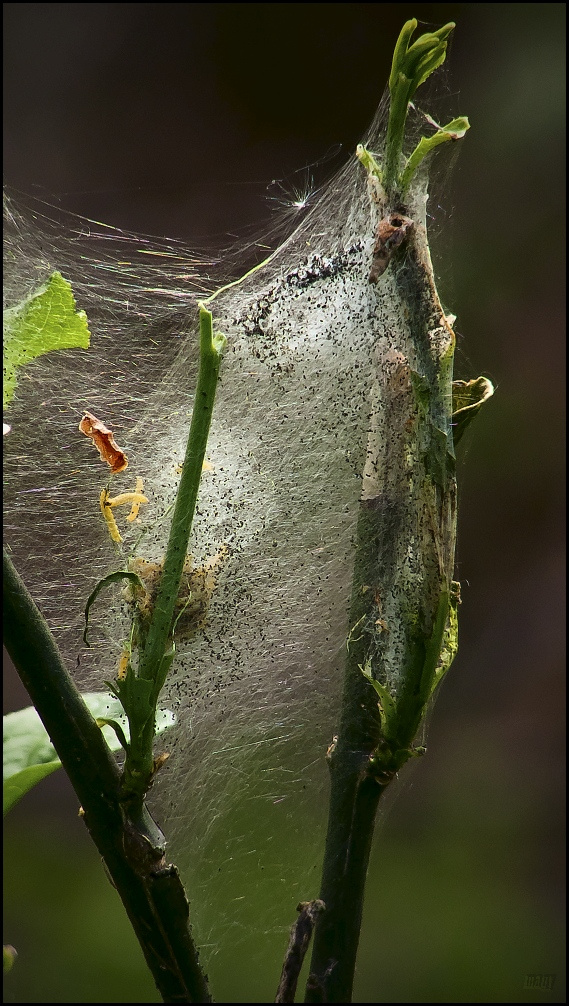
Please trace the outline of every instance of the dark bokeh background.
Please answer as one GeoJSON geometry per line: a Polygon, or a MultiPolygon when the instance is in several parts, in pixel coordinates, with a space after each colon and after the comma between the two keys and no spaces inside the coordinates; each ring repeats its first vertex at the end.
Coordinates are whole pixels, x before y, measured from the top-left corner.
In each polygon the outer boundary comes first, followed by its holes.
{"type": "MultiPolygon", "coordinates": [[[[564,4],[4,4],[5,179],[10,186],[115,226],[214,245],[271,216],[271,184],[314,162],[317,180],[351,152],[373,116],[388,73],[393,45],[404,19],[415,16],[427,25],[458,22],[437,114],[468,114],[472,125],[449,183],[439,188],[433,205],[441,294],[458,316],[458,377],[490,376],[498,389],[469,435],[460,465],[459,577],[462,581],[461,650],[431,719],[428,754],[399,794],[376,843],[371,868],[355,999],[361,1002],[565,1002],[563,957],[564,461],[564,4]],[[527,973],[555,974],[554,990],[529,992],[522,986],[527,973]]],[[[20,957],[5,986],[7,1002],[158,1002],[118,902],[77,815],[77,801],[59,772],[21,803],[6,824],[6,941],[17,946],[20,957]]],[[[264,1001],[267,976],[254,973],[228,946],[215,994],[218,1001],[264,1001]]],[[[28,703],[8,671],[6,709],[28,703]]]]}

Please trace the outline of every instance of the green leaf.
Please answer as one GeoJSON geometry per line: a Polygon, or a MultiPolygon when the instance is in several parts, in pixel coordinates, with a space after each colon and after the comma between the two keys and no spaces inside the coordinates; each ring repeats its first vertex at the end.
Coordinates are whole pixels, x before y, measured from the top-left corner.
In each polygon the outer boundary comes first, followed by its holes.
{"type": "Polygon", "coordinates": [[[443,679],[450,668],[458,650],[458,604],[460,604],[460,585],[459,581],[453,581],[451,587],[447,620],[444,632],[440,654],[431,686],[431,696],[443,679]]]}
{"type": "Polygon", "coordinates": [[[116,571],[103,578],[98,582],[88,598],[85,609],[85,628],[83,636],[83,640],[86,645],[90,646],[87,639],[89,615],[90,608],[96,599],[100,591],[113,583],[126,579],[143,590],[145,589],[142,581],[138,575],[132,572],[126,571],[116,571]]]}
{"type": "Polygon", "coordinates": [[[30,790],[38,783],[56,770],[61,766],[61,762],[57,758],[52,761],[38,765],[33,765],[12,776],[7,780],[3,782],[3,816],[30,790]]]}
{"type": "MultiPolygon", "coordinates": [[[[446,673],[457,650],[453,650],[452,655],[447,663],[443,650],[448,640],[449,612],[452,606],[450,593],[446,590],[442,590],[440,595],[431,633],[426,645],[424,662],[419,689],[419,696],[424,708],[421,713],[422,718],[428,700],[433,690],[433,681],[443,679],[441,674],[437,680],[437,672],[444,663],[446,673]]],[[[457,640],[457,630],[452,640],[457,640]]],[[[453,623],[453,631],[458,627],[453,623]]]]}
{"type": "Polygon", "coordinates": [[[356,151],[356,156],[369,175],[376,176],[381,183],[382,180],[382,170],[375,158],[362,144],[358,144],[356,151]]]}
{"type": "Polygon", "coordinates": [[[403,69],[411,37],[416,28],[418,23],[415,18],[406,22],[401,31],[395,46],[392,62],[392,67],[389,82],[390,90],[394,90],[398,83],[399,78],[399,74],[404,72],[403,69]]]}
{"type": "Polygon", "coordinates": [[[121,705],[128,717],[134,744],[136,746],[150,718],[154,716],[156,700],[155,691],[155,684],[153,680],[138,677],[131,664],[127,665],[125,677],[115,682],[113,690],[120,700],[121,705]]]}
{"type": "Polygon", "coordinates": [[[381,723],[383,733],[386,739],[390,740],[392,736],[392,728],[396,719],[397,711],[396,702],[387,687],[383,685],[376,679],[372,675],[369,662],[364,668],[360,667],[362,674],[374,689],[379,699],[378,703],[381,723]]]}
{"type": "MultiPolygon", "coordinates": [[[[411,45],[411,38],[417,26],[417,19],[412,19],[403,26],[395,47],[389,83],[390,97],[390,109],[384,155],[385,161],[383,172],[384,186],[388,194],[395,194],[401,187],[401,180],[400,176],[406,120],[410,101],[414,93],[445,60],[448,38],[455,26],[453,22],[447,24],[436,31],[423,34],[411,45]]],[[[421,151],[421,159],[425,154],[421,151]]]]}
{"type": "Polygon", "coordinates": [[[129,747],[129,742],[128,742],[120,724],[116,720],[102,717],[98,717],[96,720],[97,726],[101,727],[108,726],[112,728],[120,745],[126,753],[129,747]]]}
{"type": "Polygon", "coordinates": [[[409,158],[402,174],[400,184],[402,192],[405,193],[417,168],[425,157],[429,153],[442,143],[450,141],[455,141],[462,138],[470,127],[468,117],[460,117],[451,121],[445,126],[438,129],[436,133],[429,137],[422,137],[409,158]]]}
{"type": "Polygon", "coordinates": [[[450,22],[435,32],[422,34],[413,44],[409,45],[413,33],[417,27],[417,19],[412,19],[404,25],[395,47],[389,84],[392,93],[403,88],[408,102],[415,91],[445,60],[448,37],[454,28],[456,23],[450,22]]]}
{"type": "MultiPolygon", "coordinates": [[[[37,712],[33,706],[3,716],[3,811],[4,815],[37,783],[60,767],[60,762],[37,712]]],[[[115,718],[128,738],[129,734],[126,718],[122,715],[122,707],[118,700],[107,693],[94,692],[83,694],[83,698],[95,719],[115,718]]],[[[156,734],[161,734],[175,723],[175,716],[170,710],[158,710],[156,720],[156,734]]],[[[104,726],[103,734],[110,749],[116,752],[122,746],[111,726],[104,726]]]]}
{"type": "Polygon", "coordinates": [[[14,947],[7,945],[3,945],[3,973],[6,974],[12,969],[17,957],[17,952],[14,947]]]}
{"type": "Polygon", "coordinates": [[[77,309],[70,283],[56,271],[42,287],[16,306],[5,310],[3,316],[4,356],[4,382],[3,405],[4,409],[12,400],[18,379],[18,370],[37,357],[56,349],[89,348],[90,336],[86,313],[77,309]]]}
{"type": "Polygon", "coordinates": [[[153,692],[153,696],[156,702],[160,692],[164,684],[170,668],[173,662],[175,655],[174,645],[170,650],[165,653],[160,663],[154,684],[153,692]]]}

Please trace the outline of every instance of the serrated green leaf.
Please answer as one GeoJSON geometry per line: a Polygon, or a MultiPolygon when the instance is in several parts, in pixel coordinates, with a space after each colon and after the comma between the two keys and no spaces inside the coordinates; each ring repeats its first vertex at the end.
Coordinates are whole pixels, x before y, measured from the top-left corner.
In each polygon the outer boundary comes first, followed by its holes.
{"type": "MultiPolygon", "coordinates": [[[[60,767],[61,763],[35,708],[28,707],[3,716],[3,800],[4,814],[37,783],[60,767]]],[[[128,726],[119,701],[107,693],[93,692],[82,696],[94,718],[114,718],[119,722],[127,739],[129,735],[128,726]]],[[[161,734],[175,723],[175,715],[170,710],[158,710],[156,718],[156,734],[161,734]]],[[[111,751],[120,750],[121,745],[112,727],[104,726],[102,732],[111,751]]]]}
{"type": "Polygon", "coordinates": [[[446,55],[446,42],[435,47],[430,53],[426,53],[417,63],[415,69],[415,78],[413,92],[418,89],[439,66],[445,61],[446,55]]]}
{"type": "Polygon", "coordinates": [[[4,409],[12,400],[18,379],[18,370],[34,359],[48,352],[59,349],[89,348],[90,340],[87,317],[84,311],[77,309],[70,283],[56,270],[44,285],[19,304],[3,312],[4,360],[4,381],[3,404],[4,409]]]}

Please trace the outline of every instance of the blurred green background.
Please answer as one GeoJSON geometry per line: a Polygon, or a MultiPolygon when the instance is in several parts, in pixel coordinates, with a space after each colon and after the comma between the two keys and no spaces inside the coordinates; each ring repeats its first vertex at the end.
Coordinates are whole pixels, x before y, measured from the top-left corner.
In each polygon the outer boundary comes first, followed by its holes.
{"type": "MultiPolygon", "coordinates": [[[[374,113],[389,72],[393,44],[404,21],[415,15],[424,26],[458,22],[445,75],[432,110],[436,117],[468,114],[472,126],[449,178],[442,169],[430,203],[434,251],[444,305],[458,315],[457,377],[486,375],[496,383],[496,394],[477,421],[461,454],[458,577],[462,581],[461,650],[431,718],[428,755],[402,782],[373,849],[354,1002],[565,1002],[564,941],[564,275],[564,102],[565,4],[4,4],[4,180],[15,188],[118,227],[215,245],[271,218],[272,179],[298,179],[293,173],[311,163],[318,182],[353,152],[374,113]],[[523,977],[533,973],[556,976],[552,990],[526,990],[523,977]]],[[[5,828],[5,941],[18,948],[18,962],[5,983],[5,1002],[159,1002],[123,912],[77,814],[77,802],[62,773],[56,773],[10,815],[5,828]]],[[[227,945],[210,969],[216,1001],[264,1002],[273,997],[287,933],[269,939],[263,966],[250,966],[244,946],[227,945]]],[[[29,703],[8,666],[6,710],[29,703]]]]}

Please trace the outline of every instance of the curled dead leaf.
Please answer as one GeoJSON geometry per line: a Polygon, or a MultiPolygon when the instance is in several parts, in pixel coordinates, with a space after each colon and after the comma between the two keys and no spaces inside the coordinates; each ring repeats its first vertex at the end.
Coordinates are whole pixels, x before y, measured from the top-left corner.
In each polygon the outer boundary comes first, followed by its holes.
{"type": "Polygon", "coordinates": [[[128,459],[116,442],[112,432],[90,412],[86,411],[79,425],[79,430],[93,440],[102,460],[108,464],[113,474],[124,471],[128,465],[128,459]]]}

